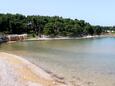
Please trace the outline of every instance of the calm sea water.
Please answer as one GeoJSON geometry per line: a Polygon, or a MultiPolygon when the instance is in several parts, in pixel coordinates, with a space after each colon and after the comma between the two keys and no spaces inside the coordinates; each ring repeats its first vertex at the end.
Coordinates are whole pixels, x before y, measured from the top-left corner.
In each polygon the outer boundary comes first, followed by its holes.
{"type": "MultiPolygon", "coordinates": [[[[45,69],[52,71],[54,73],[64,77],[66,81],[73,82],[77,82],[78,84],[79,80],[85,86],[115,86],[115,38],[96,38],[94,39],[88,39],[70,40],[62,40],[44,41],[29,41],[19,42],[11,44],[4,44],[0,45],[0,51],[11,53],[22,56],[27,59],[29,60],[33,63],[44,68],[45,69]]],[[[72,86],[76,86],[78,85],[74,85],[72,86]]]]}

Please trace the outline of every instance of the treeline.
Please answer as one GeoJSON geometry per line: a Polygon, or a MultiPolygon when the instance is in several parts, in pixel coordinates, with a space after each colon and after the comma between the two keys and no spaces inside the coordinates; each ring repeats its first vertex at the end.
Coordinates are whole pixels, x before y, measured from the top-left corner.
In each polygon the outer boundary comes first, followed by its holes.
{"type": "Polygon", "coordinates": [[[57,16],[52,17],[48,16],[33,16],[35,15],[31,16],[26,16],[19,14],[0,14],[0,32],[6,34],[20,34],[24,33],[31,34],[34,36],[37,35],[39,36],[44,35],[53,36],[51,37],[60,36],[69,36],[74,37],[78,36],[79,37],[87,35],[99,35],[105,32],[109,29],[114,29],[114,27],[107,27],[97,26],[93,26],[83,20],[74,19],[64,18],[57,16]]]}

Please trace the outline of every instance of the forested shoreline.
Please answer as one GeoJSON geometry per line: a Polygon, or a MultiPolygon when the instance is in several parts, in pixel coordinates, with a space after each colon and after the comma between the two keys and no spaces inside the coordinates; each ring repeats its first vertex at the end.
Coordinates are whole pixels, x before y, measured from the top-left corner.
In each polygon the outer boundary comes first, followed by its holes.
{"type": "Polygon", "coordinates": [[[0,14],[0,32],[3,34],[21,34],[25,33],[30,34],[33,36],[37,36],[41,37],[41,35],[46,35],[51,37],[62,36],[76,37],[80,37],[90,35],[100,35],[106,32],[108,31],[106,30],[115,30],[115,27],[113,26],[109,27],[111,26],[106,27],[108,26],[98,26],[100,25],[95,26],[90,24],[91,23],[86,22],[83,20],[73,19],[60,17],[58,16],[51,16],[53,17],[48,16],[44,16],[36,15],[26,16],[19,14],[12,14],[6,13],[8,14],[0,14]]]}

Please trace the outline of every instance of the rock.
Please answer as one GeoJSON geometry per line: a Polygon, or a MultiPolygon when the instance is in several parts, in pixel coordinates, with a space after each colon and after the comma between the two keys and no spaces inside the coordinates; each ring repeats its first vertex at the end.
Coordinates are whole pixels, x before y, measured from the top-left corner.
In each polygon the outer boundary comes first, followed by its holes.
{"type": "Polygon", "coordinates": [[[18,56],[9,54],[7,53],[0,52],[0,86],[67,86],[66,84],[59,82],[55,81],[51,76],[51,75],[46,72],[42,69],[38,67],[26,60],[18,56]]]}

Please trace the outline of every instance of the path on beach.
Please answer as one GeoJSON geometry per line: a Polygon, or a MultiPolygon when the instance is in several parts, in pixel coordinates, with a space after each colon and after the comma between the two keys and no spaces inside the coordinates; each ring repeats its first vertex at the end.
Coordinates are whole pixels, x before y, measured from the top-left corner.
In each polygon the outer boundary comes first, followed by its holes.
{"type": "Polygon", "coordinates": [[[0,52],[0,86],[67,86],[63,83],[58,82],[51,77],[50,74],[46,73],[45,71],[38,67],[34,65],[28,61],[18,56],[2,52],[0,52]]]}

